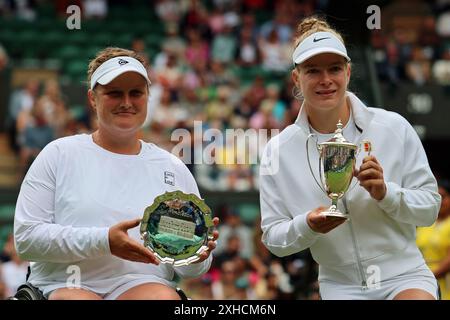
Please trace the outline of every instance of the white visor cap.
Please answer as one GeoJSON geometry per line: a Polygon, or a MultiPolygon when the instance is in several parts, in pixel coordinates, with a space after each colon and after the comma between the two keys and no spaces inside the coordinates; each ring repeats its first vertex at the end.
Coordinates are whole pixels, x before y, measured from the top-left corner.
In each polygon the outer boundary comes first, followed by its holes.
{"type": "Polygon", "coordinates": [[[126,72],[134,72],[138,73],[143,76],[150,86],[151,82],[148,77],[147,71],[141,62],[134,58],[127,56],[119,56],[110,59],[106,61],[97,68],[94,72],[91,78],[90,85],[90,89],[93,89],[97,83],[104,85],[108,84],[117,77],[122,74],[126,72]]]}
{"type": "Polygon", "coordinates": [[[303,40],[296,48],[292,56],[294,65],[300,64],[303,62],[316,55],[324,53],[334,53],[344,57],[348,62],[352,60],[347,56],[347,51],[344,44],[342,42],[337,36],[332,33],[328,32],[316,32],[303,40]]]}

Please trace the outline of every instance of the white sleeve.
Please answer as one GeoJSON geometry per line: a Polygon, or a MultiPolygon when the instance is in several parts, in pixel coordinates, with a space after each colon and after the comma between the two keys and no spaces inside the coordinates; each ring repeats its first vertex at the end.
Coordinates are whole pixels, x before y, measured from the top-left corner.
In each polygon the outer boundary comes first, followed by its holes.
{"type": "MultiPolygon", "coordinates": [[[[198,277],[202,275],[208,271],[211,265],[212,259],[212,253],[206,260],[199,263],[194,263],[186,266],[174,267],[174,271],[182,278],[189,278],[198,277]]],[[[196,195],[201,198],[196,181],[195,180],[191,173],[186,166],[182,162],[180,170],[180,173],[184,179],[184,188],[183,192],[188,193],[192,193],[196,195]]]]}
{"type": "Polygon", "coordinates": [[[108,228],[63,226],[56,224],[54,220],[55,212],[55,195],[59,148],[55,143],[51,143],[40,153],[30,168],[22,184],[16,206],[14,225],[14,235],[16,250],[22,259],[30,261],[40,261],[62,263],[68,263],[90,258],[95,258],[110,253],[109,245],[108,228]]]}
{"type": "MultiPolygon", "coordinates": [[[[293,254],[308,248],[316,241],[320,234],[313,231],[307,223],[306,219],[308,212],[296,215],[293,219],[286,206],[281,195],[275,179],[275,174],[260,174],[260,194],[261,216],[262,241],[269,250],[274,254],[281,257],[293,254]]],[[[260,163],[271,163],[267,159],[267,148],[260,163]]]]}
{"type": "Polygon", "coordinates": [[[413,128],[407,123],[403,164],[403,178],[401,186],[393,182],[386,181],[387,192],[384,198],[378,202],[379,207],[386,212],[389,216],[398,221],[412,224],[416,226],[430,226],[435,222],[440,208],[441,198],[439,194],[436,180],[430,169],[425,151],[419,138],[413,128]]]}

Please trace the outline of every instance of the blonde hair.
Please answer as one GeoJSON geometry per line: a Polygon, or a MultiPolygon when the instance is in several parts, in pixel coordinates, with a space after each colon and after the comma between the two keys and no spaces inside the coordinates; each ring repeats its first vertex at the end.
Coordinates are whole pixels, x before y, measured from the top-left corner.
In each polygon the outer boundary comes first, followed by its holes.
{"type": "Polygon", "coordinates": [[[300,43],[302,41],[306,38],[314,33],[319,32],[330,32],[337,36],[342,42],[345,45],[344,41],[341,35],[326,22],[326,20],[317,16],[311,16],[313,17],[308,17],[302,20],[299,24],[297,28],[297,36],[294,42],[296,48],[300,43]]]}
{"type": "Polygon", "coordinates": [[[115,57],[122,56],[128,56],[134,58],[143,64],[147,70],[148,66],[144,58],[139,54],[134,51],[122,48],[116,47],[108,47],[100,51],[99,51],[94,59],[90,61],[88,68],[87,75],[88,83],[90,83],[91,78],[96,69],[102,64],[106,61],[115,57]]]}

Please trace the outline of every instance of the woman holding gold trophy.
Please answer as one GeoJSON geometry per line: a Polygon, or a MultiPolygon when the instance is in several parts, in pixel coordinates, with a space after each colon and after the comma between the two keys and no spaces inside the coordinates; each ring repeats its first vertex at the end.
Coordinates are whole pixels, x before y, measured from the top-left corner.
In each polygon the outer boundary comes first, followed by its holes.
{"type": "Polygon", "coordinates": [[[202,252],[189,252],[190,237],[202,238],[206,229],[219,221],[204,218],[199,211],[203,205],[189,205],[190,201],[198,201],[199,193],[195,180],[185,165],[178,158],[154,145],[139,139],[139,131],[146,118],[150,82],[143,58],[133,51],[117,48],[106,48],[98,53],[88,66],[88,98],[98,118],[98,129],[92,134],[81,134],[55,140],[44,149],[33,163],[22,184],[16,207],[14,232],[16,248],[21,257],[32,262],[29,283],[42,291],[45,299],[179,299],[174,282],[175,277],[197,277],[208,271],[212,258],[210,253],[214,248],[218,233],[214,230],[207,235],[202,252]],[[164,251],[158,253],[142,243],[141,237],[147,229],[139,230],[138,225],[148,226],[150,218],[155,234],[145,234],[147,243],[151,236],[162,236],[175,241],[184,256],[194,255],[189,264],[160,263],[159,257],[164,251]],[[186,200],[168,199],[166,195],[187,195],[186,200]],[[207,222],[208,226],[197,225],[190,221],[191,217],[207,222]],[[153,207],[159,210],[159,216],[152,215],[153,207]],[[149,208],[155,198],[161,201],[149,208]],[[169,207],[174,201],[177,207],[169,207]],[[143,219],[144,211],[147,220],[143,219]]]}
{"type": "Polygon", "coordinates": [[[308,248],[319,265],[320,294],[323,299],[438,299],[437,281],[427,266],[415,243],[415,226],[429,226],[435,221],[440,205],[440,199],[436,183],[420,140],[411,125],[398,114],[377,108],[369,108],[354,94],[347,90],[351,73],[350,59],[341,36],[322,19],[311,17],[303,20],[298,27],[299,34],[293,55],[292,79],[302,98],[303,103],[296,122],[271,140],[266,147],[261,163],[260,195],[262,218],[263,242],[271,252],[279,256],[286,256],[308,248]],[[357,152],[363,146],[365,151],[357,152]]]}

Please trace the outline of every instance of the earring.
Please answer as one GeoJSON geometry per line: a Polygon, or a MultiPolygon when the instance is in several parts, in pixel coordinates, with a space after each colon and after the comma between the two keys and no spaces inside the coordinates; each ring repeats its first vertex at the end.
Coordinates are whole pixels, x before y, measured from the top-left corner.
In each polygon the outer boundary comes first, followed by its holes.
{"type": "Polygon", "coordinates": [[[303,94],[302,93],[298,87],[294,86],[292,89],[292,94],[295,99],[299,100],[303,100],[304,98],[303,94]]]}

